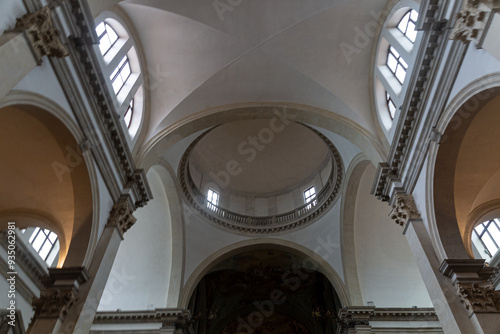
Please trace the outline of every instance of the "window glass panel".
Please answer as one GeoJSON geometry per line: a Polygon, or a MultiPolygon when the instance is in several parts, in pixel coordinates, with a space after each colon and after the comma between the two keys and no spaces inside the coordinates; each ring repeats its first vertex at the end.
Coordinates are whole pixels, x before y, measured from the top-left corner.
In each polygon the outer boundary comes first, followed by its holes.
{"type": "Polygon", "coordinates": [[[51,243],[53,244],[57,238],[57,235],[55,233],[51,232],[50,231],[49,237],[48,237],[51,243]]]}
{"type": "Polygon", "coordinates": [[[405,33],[405,32],[407,28],[408,22],[410,18],[410,13],[407,13],[401,20],[397,27],[401,32],[405,33]]]}
{"type": "Polygon", "coordinates": [[[39,251],[45,240],[45,235],[42,233],[38,233],[35,239],[32,244],[32,245],[36,252],[40,252],[39,251]]]}
{"type": "Polygon", "coordinates": [[[395,72],[396,70],[397,65],[397,61],[391,53],[390,52],[388,56],[387,63],[388,67],[390,68],[392,72],[395,72]]]}
{"type": "Polygon", "coordinates": [[[393,118],[394,120],[395,114],[397,109],[393,101],[388,92],[386,92],[387,107],[388,107],[389,114],[392,120],[393,118]]]}
{"type": "Polygon", "coordinates": [[[478,224],[480,225],[476,226],[475,231],[479,234],[477,235],[481,235],[482,231],[483,233],[484,228],[483,224],[478,224]]]}
{"type": "Polygon", "coordinates": [[[40,257],[45,261],[49,253],[52,248],[52,244],[49,242],[45,242],[39,252],[40,257]]]}
{"type": "Polygon", "coordinates": [[[32,243],[37,234],[40,229],[38,227],[36,228],[35,229],[29,240],[29,243],[32,243]]]}
{"type": "Polygon", "coordinates": [[[402,66],[398,66],[398,67],[395,74],[397,79],[398,79],[400,83],[403,83],[406,75],[406,72],[402,66]]]}
{"type": "Polygon", "coordinates": [[[105,29],[104,22],[101,22],[100,24],[96,26],[96,30],[97,36],[101,37],[101,36],[105,31],[105,29]]]}
{"type": "Polygon", "coordinates": [[[396,27],[413,43],[415,42],[417,32],[415,31],[416,23],[418,19],[418,14],[419,13],[414,10],[410,10],[412,11],[407,12],[396,27]]]}
{"type": "Polygon", "coordinates": [[[497,246],[497,248],[500,244],[500,232],[496,224],[494,223],[495,222],[491,223],[488,229],[488,230],[490,233],[497,246]]]}
{"type": "Polygon", "coordinates": [[[111,48],[116,42],[118,40],[118,36],[114,30],[107,23],[103,22],[96,27],[96,32],[99,38],[99,48],[102,55],[105,55],[111,48]]]}
{"type": "Polygon", "coordinates": [[[219,199],[219,194],[213,190],[211,189],[208,190],[207,199],[207,207],[213,210],[215,210],[217,205],[218,205],[219,199]]]}
{"type": "Polygon", "coordinates": [[[485,233],[481,238],[482,240],[485,244],[488,250],[492,256],[496,253],[497,249],[493,241],[488,233],[485,233]]]}

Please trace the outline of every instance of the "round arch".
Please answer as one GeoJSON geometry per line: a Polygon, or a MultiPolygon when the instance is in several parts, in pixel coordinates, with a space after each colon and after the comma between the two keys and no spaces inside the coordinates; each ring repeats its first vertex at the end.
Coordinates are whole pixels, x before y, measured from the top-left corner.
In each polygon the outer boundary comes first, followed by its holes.
{"type": "Polygon", "coordinates": [[[329,280],[337,294],[342,305],[350,305],[350,300],[348,292],[343,281],[333,268],[320,256],[311,250],[293,242],[278,239],[268,238],[261,238],[238,242],[223,248],[207,257],[194,271],[190,276],[183,288],[179,302],[178,307],[183,308],[187,308],[191,296],[197,285],[204,276],[218,263],[230,257],[242,252],[249,251],[256,248],[261,249],[264,247],[288,252],[299,255],[304,256],[308,263],[312,264],[316,270],[324,275],[329,280]]]}
{"type": "Polygon", "coordinates": [[[158,175],[161,178],[168,202],[172,232],[171,230],[172,242],[172,247],[171,268],[167,301],[167,307],[176,307],[180,297],[184,275],[185,253],[185,241],[184,216],[181,193],[179,187],[175,174],[171,166],[166,161],[161,160],[158,165],[154,165],[152,168],[158,175]]]}
{"type": "Polygon", "coordinates": [[[354,227],[356,203],[356,199],[359,189],[361,178],[370,163],[364,154],[360,153],[354,157],[349,166],[346,173],[346,181],[344,184],[342,193],[341,230],[341,248],[345,280],[353,305],[363,305],[362,295],[358,277],[355,249],[355,238],[354,227]]]}
{"type": "MultiPolygon", "coordinates": [[[[29,203],[29,199],[18,198],[18,204],[12,203],[0,213],[1,221],[1,226],[9,220],[19,221],[18,227],[43,226],[58,234],[61,245],[58,267],[65,266],[88,266],[98,241],[99,203],[97,175],[89,151],[80,153],[79,145],[85,138],[75,121],[66,110],[56,103],[44,97],[34,93],[22,91],[13,91],[0,100],[0,110],[11,115],[16,115],[20,124],[24,125],[23,120],[29,120],[32,126],[42,129],[46,134],[45,138],[54,144],[53,149],[54,154],[52,162],[52,170],[57,179],[52,188],[66,184],[71,186],[67,190],[73,200],[70,204],[73,211],[73,218],[69,224],[69,219],[62,220],[56,214],[49,212],[39,203],[39,207],[32,207],[23,204],[29,203]],[[65,159],[70,156],[71,162],[65,159]],[[19,114],[13,114],[14,109],[19,114]]],[[[27,152],[22,152],[19,146],[8,153],[21,159],[27,158],[27,152]]],[[[29,171],[36,180],[36,168],[31,168],[34,161],[30,160],[29,171]]],[[[39,196],[35,199],[46,196],[46,189],[42,188],[44,196],[39,196]]],[[[11,116],[3,115],[9,119],[15,121],[11,116]]],[[[56,207],[60,207],[61,202],[55,203],[56,207]]]]}
{"type": "MultiPolygon", "coordinates": [[[[478,223],[477,219],[486,214],[484,208],[495,210],[491,206],[491,201],[496,199],[489,197],[481,197],[479,193],[486,180],[485,175],[477,177],[481,174],[490,173],[479,167],[480,163],[489,161],[491,154],[487,155],[487,151],[492,152],[493,146],[489,145],[481,145],[479,141],[474,143],[471,139],[481,137],[478,126],[489,124],[496,124],[489,117],[484,111],[496,100],[500,101],[500,73],[496,73],[481,78],[469,84],[466,88],[459,92],[442,115],[436,127],[437,132],[444,134],[439,144],[432,142],[429,151],[429,162],[427,168],[426,195],[427,200],[426,207],[430,233],[440,261],[449,258],[467,258],[473,256],[470,239],[470,235],[474,226],[478,223]],[[474,177],[465,174],[465,169],[470,168],[474,165],[478,168],[474,173],[474,177]],[[468,187],[473,187],[478,189],[463,191],[464,184],[458,181],[465,180],[470,183],[468,187]]],[[[482,128],[483,134],[486,128],[482,128]]]]}
{"type": "Polygon", "coordinates": [[[352,142],[364,152],[370,161],[376,164],[384,158],[388,151],[388,147],[380,142],[374,135],[351,120],[326,110],[309,106],[286,103],[247,103],[241,104],[227,105],[198,112],[193,115],[171,125],[158,133],[146,143],[137,156],[138,165],[147,170],[156,163],[157,157],[176,143],[192,134],[207,128],[219,125],[228,122],[248,119],[271,118],[277,115],[299,122],[328,130],[341,136],[352,142]]]}

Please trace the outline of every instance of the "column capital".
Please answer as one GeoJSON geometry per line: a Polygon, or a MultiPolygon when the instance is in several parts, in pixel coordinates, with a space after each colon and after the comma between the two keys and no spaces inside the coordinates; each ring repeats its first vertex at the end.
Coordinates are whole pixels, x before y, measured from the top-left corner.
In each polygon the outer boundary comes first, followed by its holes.
{"type": "Polygon", "coordinates": [[[405,226],[410,219],[420,219],[420,215],[417,208],[412,195],[400,194],[395,194],[395,201],[393,205],[393,210],[389,213],[390,218],[394,220],[398,225],[405,226]]]}
{"type": "Polygon", "coordinates": [[[494,267],[485,266],[485,259],[445,259],[438,270],[444,275],[451,278],[453,285],[455,286],[457,295],[469,314],[480,313],[500,313],[500,291],[496,291],[492,283],[487,281],[493,273],[494,267]]]}
{"type": "Polygon", "coordinates": [[[495,5],[495,1],[491,0],[466,0],[463,4],[462,10],[454,15],[457,19],[454,27],[450,35],[450,39],[461,41],[466,44],[474,40],[478,42],[481,40],[488,18],[491,13],[493,8],[499,5],[495,5]]]}
{"type": "Polygon", "coordinates": [[[38,63],[41,64],[42,58],[44,55],[61,58],[68,56],[69,52],[59,38],[60,32],[54,28],[51,16],[51,12],[50,7],[46,6],[35,12],[29,13],[17,19],[16,25],[14,31],[23,31],[29,41],[38,63]]]}
{"type": "Polygon", "coordinates": [[[40,298],[33,298],[33,305],[35,313],[33,318],[58,318],[63,321],[70,308],[74,305],[77,299],[76,289],[68,290],[66,291],[58,289],[48,289],[40,291],[40,298]]]}
{"type": "Polygon", "coordinates": [[[128,196],[122,196],[117,203],[115,203],[110,213],[110,217],[108,218],[107,227],[116,227],[119,231],[122,237],[125,232],[133,226],[137,219],[133,215],[133,209],[132,205],[128,202],[128,196]]]}

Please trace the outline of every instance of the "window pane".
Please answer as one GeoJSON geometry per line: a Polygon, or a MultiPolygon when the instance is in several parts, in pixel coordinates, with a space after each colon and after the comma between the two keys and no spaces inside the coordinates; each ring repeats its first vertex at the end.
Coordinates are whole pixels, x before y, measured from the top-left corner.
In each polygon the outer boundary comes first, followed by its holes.
{"type": "Polygon", "coordinates": [[[408,23],[410,17],[410,13],[408,12],[401,20],[397,27],[398,27],[399,30],[404,34],[406,31],[408,23]]]}
{"type": "Polygon", "coordinates": [[[124,120],[127,127],[130,127],[132,115],[132,109],[129,107],[126,111],[124,115],[124,120]]]}
{"type": "Polygon", "coordinates": [[[416,10],[412,10],[410,14],[411,20],[416,23],[416,22],[418,19],[418,12],[416,10]]]}
{"type": "Polygon", "coordinates": [[[417,33],[415,29],[415,24],[411,22],[408,25],[408,30],[407,28],[406,36],[413,42],[415,42],[417,33]]]}
{"type": "Polygon", "coordinates": [[[495,223],[491,223],[488,229],[488,230],[493,238],[493,239],[498,247],[500,244],[500,231],[499,231],[497,226],[495,223]]]}
{"type": "Polygon", "coordinates": [[[101,36],[105,31],[105,27],[104,22],[101,22],[100,24],[96,26],[96,32],[98,36],[101,36]]]}
{"type": "Polygon", "coordinates": [[[36,252],[40,252],[39,251],[45,240],[45,235],[42,233],[38,233],[38,234],[32,244],[32,245],[36,252]]]}
{"type": "Polygon", "coordinates": [[[40,229],[37,227],[32,234],[29,240],[29,243],[32,243],[37,234],[40,229]]]}
{"type": "Polygon", "coordinates": [[[406,75],[406,71],[401,67],[403,66],[398,66],[395,74],[397,79],[399,80],[401,84],[403,83],[406,75]]]}
{"type": "Polygon", "coordinates": [[[391,53],[389,53],[387,60],[387,65],[393,73],[396,71],[397,63],[397,61],[391,53]]]}
{"type": "Polygon", "coordinates": [[[484,228],[483,224],[480,224],[476,226],[475,231],[479,234],[477,235],[481,235],[482,231],[483,233],[484,228]]]}
{"type": "Polygon", "coordinates": [[[57,235],[55,233],[51,232],[50,231],[49,237],[48,237],[51,243],[53,244],[57,238],[57,235]]]}
{"type": "Polygon", "coordinates": [[[46,260],[47,256],[48,256],[49,252],[52,248],[52,244],[49,242],[45,242],[43,245],[43,246],[39,252],[40,257],[44,260],[46,260]]]}
{"type": "Polygon", "coordinates": [[[497,249],[497,248],[493,242],[493,241],[488,233],[485,233],[481,239],[482,239],[491,255],[493,256],[496,253],[497,249]]]}

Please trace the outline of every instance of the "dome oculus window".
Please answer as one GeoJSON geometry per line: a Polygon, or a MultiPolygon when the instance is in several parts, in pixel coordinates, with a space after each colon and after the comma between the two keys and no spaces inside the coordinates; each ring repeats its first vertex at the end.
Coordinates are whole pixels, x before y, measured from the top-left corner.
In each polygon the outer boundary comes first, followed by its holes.
{"type": "Polygon", "coordinates": [[[388,111],[391,118],[391,120],[393,120],[397,109],[395,104],[392,99],[389,93],[386,90],[386,99],[388,111]]]}
{"type": "Polygon", "coordinates": [[[131,99],[131,100],[127,109],[125,112],[124,116],[124,120],[127,127],[128,128],[130,128],[132,118],[133,114],[134,103],[134,99],[131,99]]]}
{"type": "Polygon", "coordinates": [[[132,140],[131,145],[133,145],[134,138],[140,129],[143,105],[143,90],[142,85],[144,78],[141,74],[139,58],[134,45],[132,37],[128,33],[128,31],[117,19],[108,17],[96,25],[95,31],[99,39],[99,49],[102,56],[100,60],[103,74],[110,79],[107,83],[110,91],[112,90],[114,94],[114,104],[122,122],[122,127],[127,129],[132,140]]]}
{"type": "Polygon", "coordinates": [[[406,13],[397,26],[398,29],[413,43],[415,42],[417,34],[416,27],[416,23],[418,19],[418,13],[416,10],[412,9],[406,13]]]}
{"type": "Polygon", "coordinates": [[[213,189],[209,188],[207,195],[207,207],[212,210],[215,210],[218,205],[219,201],[219,194],[215,191],[213,189]]]}
{"type": "Polygon", "coordinates": [[[403,84],[406,74],[408,68],[408,64],[404,60],[402,57],[393,46],[390,46],[388,52],[387,60],[386,64],[401,84],[403,84]]]}
{"type": "Polygon", "coordinates": [[[317,201],[315,200],[314,200],[316,196],[315,187],[313,186],[304,191],[304,197],[305,203],[311,203],[305,208],[309,209],[313,206],[316,205],[317,201]]]}
{"type": "Polygon", "coordinates": [[[416,29],[419,15],[417,10],[419,4],[411,2],[397,4],[391,11],[395,14],[387,18],[381,31],[379,42],[378,57],[376,58],[375,75],[375,94],[379,118],[386,131],[386,135],[390,136],[390,129],[397,114],[404,102],[408,86],[406,78],[410,75],[415,59],[415,45],[419,43],[418,32],[416,29]]]}
{"type": "Polygon", "coordinates": [[[128,57],[126,55],[120,62],[119,64],[112,73],[110,77],[115,94],[118,95],[122,89],[128,79],[132,73],[128,57]]]}
{"type": "Polygon", "coordinates": [[[110,25],[105,22],[101,22],[96,28],[96,32],[99,40],[99,49],[104,57],[108,52],[115,44],[118,40],[118,36],[114,29],[110,25]]]}

